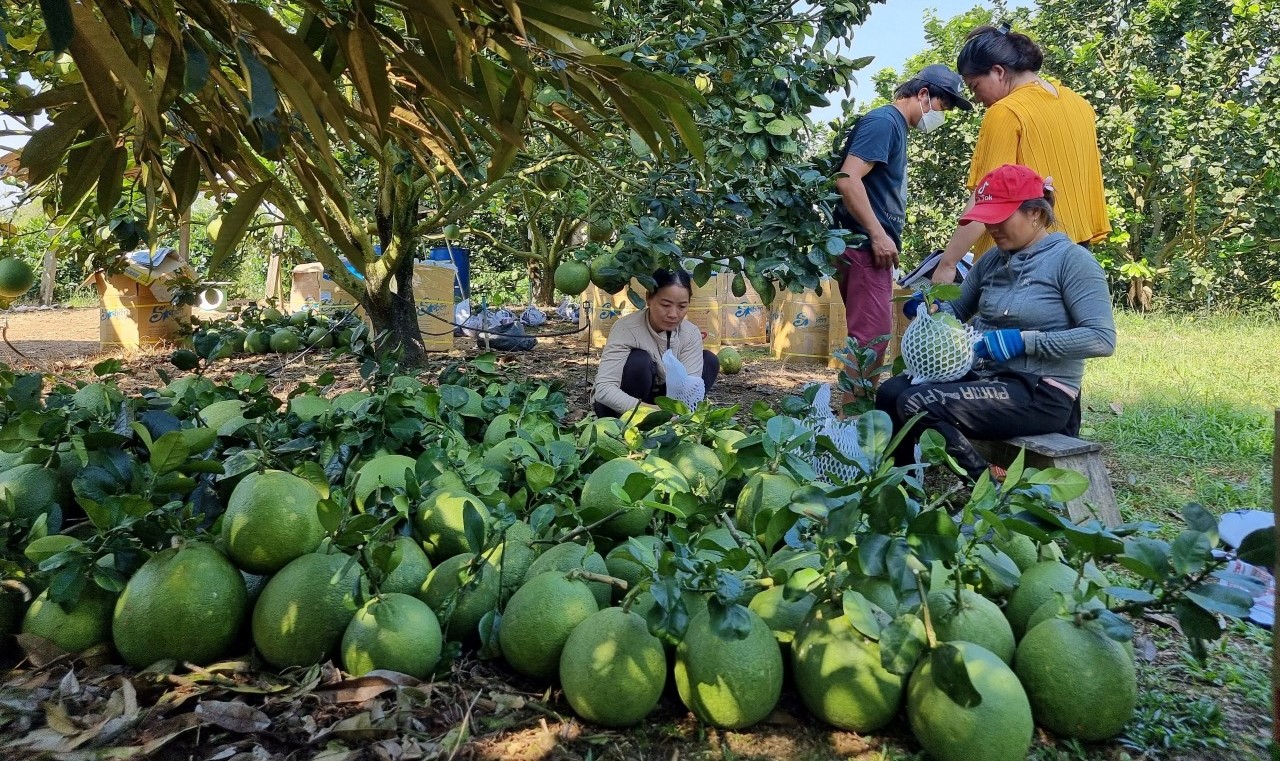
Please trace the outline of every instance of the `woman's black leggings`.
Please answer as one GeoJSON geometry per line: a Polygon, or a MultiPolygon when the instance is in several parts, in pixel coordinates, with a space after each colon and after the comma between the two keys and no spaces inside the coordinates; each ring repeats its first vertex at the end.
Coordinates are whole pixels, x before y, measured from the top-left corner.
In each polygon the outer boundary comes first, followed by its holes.
{"type": "Polygon", "coordinates": [[[925,413],[893,453],[897,465],[911,465],[914,461],[914,447],[921,433],[927,429],[935,429],[945,438],[947,451],[970,476],[976,479],[989,465],[968,439],[1001,440],[1016,436],[1061,432],[1079,423],[1077,400],[1055,386],[1043,382],[1034,374],[1005,372],[995,376],[983,377],[971,374],[955,382],[912,385],[907,374],[895,376],[880,386],[876,398],[876,408],[890,414],[896,432],[918,413],[925,413]]]}
{"type": "MultiPolygon", "coordinates": [[[[624,366],[623,375],[620,385],[622,391],[647,403],[653,403],[656,398],[665,394],[665,383],[660,380],[656,363],[647,351],[637,348],[632,349],[624,366]]],[[[718,356],[708,350],[703,350],[703,368],[701,376],[709,393],[718,378],[719,366],[718,356]]],[[[620,413],[595,401],[593,408],[597,417],[619,417],[620,413]]]]}

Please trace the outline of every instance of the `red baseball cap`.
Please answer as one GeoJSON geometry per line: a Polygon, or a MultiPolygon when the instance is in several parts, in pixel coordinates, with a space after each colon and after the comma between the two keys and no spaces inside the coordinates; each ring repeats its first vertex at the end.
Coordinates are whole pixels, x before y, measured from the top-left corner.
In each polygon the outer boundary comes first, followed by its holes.
{"type": "Polygon", "coordinates": [[[1008,219],[1025,201],[1045,197],[1046,181],[1037,172],[1023,165],[1005,164],[986,174],[975,188],[975,205],[959,219],[961,225],[973,222],[988,224],[998,224],[1008,219]]]}

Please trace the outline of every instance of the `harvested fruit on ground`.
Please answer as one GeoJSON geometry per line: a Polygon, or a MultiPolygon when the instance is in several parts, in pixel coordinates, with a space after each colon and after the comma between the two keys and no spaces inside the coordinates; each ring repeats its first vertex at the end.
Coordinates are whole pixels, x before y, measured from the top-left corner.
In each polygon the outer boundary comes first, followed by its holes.
{"type": "Polygon", "coordinates": [[[239,568],[257,574],[268,574],[276,572],[292,561],[317,549],[326,534],[316,511],[321,495],[311,483],[300,477],[284,471],[266,471],[245,476],[232,491],[222,522],[222,537],[230,557],[239,568]]]}
{"type": "Polygon", "coordinates": [[[439,663],[443,647],[443,638],[437,617],[428,605],[415,597],[398,593],[387,593],[372,599],[356,612],[343,634],[341,646],[343,669],[356,677],[377,669],[396,671],[420,679],[426,679],[439,663]]]}
{"type": "Polygon", "coordinates": [[[574,628],[564,645],[559,662],[559,674],[565,696],[576,713],[585,720],[608,727],[625,727],[640,723],[656,706],[666,685],[667,661],[662,643],[650,633],[644,619],[635,612],[625,612],[620,608],[607,608],[592,615],[574,628]]]}
{"type": "Polygon", "coordinates": [[[529,578],[513,595],[505,608],[499,632],[499,641],[503,656],[511,667],[524,676],[548,682],[558,674],[561,650],[574,628],[599,609],[592,591],[584,581],[569,578],[562,571],[548,571],[529,578]]]}
{"type": "Polygon", "coordinates": [[[189,545],[184,547],[167,549],[153,556],[133,575],[116,601],[112,623],[113,644],[126,663],[137,668],[144,668],[160,660],[170,659],[205,666],[226,655],[233,644],[249,611],[245,581],[239,570],[219,550],[207,545],[189,545]]]}

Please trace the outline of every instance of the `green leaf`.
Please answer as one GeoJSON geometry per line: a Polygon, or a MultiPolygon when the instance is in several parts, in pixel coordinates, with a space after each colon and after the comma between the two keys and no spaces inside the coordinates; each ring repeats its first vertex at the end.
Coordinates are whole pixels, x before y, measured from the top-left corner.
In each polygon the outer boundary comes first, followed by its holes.
{"type": "Polygon", "coordinates": [[[893,622],[882,629],[880,638],[881,660],[882,666],[891,673],[903,676],[911,674],[927,646],[927,637],[924,625],[918,616],[905,614],[895,618],[893,622]]]}
{"type": "Polygon", "coordinates": [[[276,88],[269,71],[253,49],[242,42],[237,45],[237,51],[244,80],[249,86],[249,121],[272,120],[279,103],[276,88]]]}
{"type": "Polygon", "coordinates": [[[1216,583],[1207,583],[1185,592],[1188,599],[1204,610],[1240,619],[1247,618],[1254,603],[1253,597],[1240,589],[1216,583]]]}
{"type": "Polygon", "coordinates": [[[201,181],[203,177],[199,157],[194,146],[189,146],[181,152],[175,160],[170,175],[170,183],[173,189],[173,202],[175,211],[181,213],[189,209],[198,194],[201,181]]]}
{"type": "Polygon", "coordinates": [[[822,584],[822,577],[818,570],[811,568],[803,568],[798,570],[787,579],[783,592],[784,601],[794,602],[802,599],[822,584]]]}
{"type": "Polygon", "coordinates": [[[1124,542],[1099,525],[1096,520],[1084,525],[1072,525],[1063,527],[1063,535],[1071,545],[1082,552],[1098,558],[1121,554],[1125,549],[1124,542]]]}
{"type": "Polygon", "coordinates": [[[484,519],[473,503],[469,499],[465,504],[463,510],[463,518],[464,534],[470,547],[478,552],[485,546],[486,532],[486,527],[484,519]]]}
{"type": "Polygon", "coordinates": [[[317,512],[319,521],[326,532],[331,534],[337,531],[341,523],[343,512],[342,508],[332,499],[326,498],[321,500],[317,504],[317,512]]]}
{"type": "Polygon", "coordinates": [[[709,599],[707,607],[711,629],[716,635],[724,639],[735,641],[744,639],[751,631],[751,618],[746,608],[738,604],[726,605],[722,604],[718,597],[713,596],[709,599]]]}
{"type": "Polygon", "coordinates": [[[1243,539],[1237,549],[1237,558],[1249,564],[1266,568],[1274,568],[1276,564],[1276,536],[1274,528],[1264,528],[1252,532],[1243,539]]]}
{"type": "Polygon", "coordinates": [[[382,136],[388,127],[393,103],[387,68],[387,63],[379,43],[380,36],[362,12],[356,18],[356,28],[346,36],[348,67],[364,107],[369,112],[376,135],[382,136]]]}
{"type": "Polygon", "coordinates": [[[181,431],[172,431],[162,436],[149,446],[150,456],[150,464],[154,472],[159,475],[176,470],[187,460],[191,452],[181,431]]]}
{"type": "Polygon", "coordinates": [[[1162,582],[1170,570],[1169,553],[1170,547],[1168,543],[1158,540],[1146,538],[1135,538],[1126,542],[1124,554],[1116,558],[1117,562],[1127,569],[1151,581],[1162,582]]]}
{"type": "Polygon", "coordinates": [[[961,651],[958,647],[950,643],[944,643],[930,653],[930,665],[934,682],[952,701],[965,708],[972,708],[981,704],[982,700],[981,696],[974,687],[961,651]]]}
{"type": "Polygon", "coordinates": [[[40,183],[52,176],[62,164],[64,157],[78,134],[94,117],[94,111],[87,103],[81,103],[64,110],[49,124],[36,131],[21,149],[19,164],[27,173],[26,183],[33,185],[40,183]]]}
{"type": "Polygon", "coordinates": [[[330,495],[330,483],[321,464],[313,460],[306,460],[293,469],[293,473],[309,483],[317,489],[323,499],[327,499],[330,495]]]}
{"type": "Polygon", "coordinates": [[[207,270],[215,273],[244,236],[261,203],[264,195],[271,184],[272,180],[267,180],[249,187],[240,193],[233,207],[223,216],[213,251],[206,266],[207,270]]]}
{"type": "Polygon", "coordinates": [[[1209,536],[1211,544],[1216,545],[1218,537],[1218,520],[1213,514],[1197,503],[1187,503],[1182,510],[1182,515],[1189,528],[1209,536]]]}
{"type": "Polygon", "coordinates": [[[555,468],[547,463],[536,461],[527,464],[525,470],[526,482],[531,492],[535,494],[541,493],[555,483],[556,477],[555,468]]]}
{"type": "Polygon", "coordinates": [[[863,594],[852,590],[845,590],[842,595],[842,609],[853,628],[868,639],[879,640],[881,635],[882,627],[873,610],[872,605],[863,594]]]}
{"type": "Polygon", "coordinates": [[[1171,558],[1175,572],[1181,575],[1189,575],[1199,573],[1212,558],[1212,548],[1209,537],[1204,533],[1193,530],[1185,530],[1179,534],[1172,545],[1171,558]]]}
{"type": "Polygon", "coordinates": [[[1194,639],[1211,640],[1219,638],[1223,631],[1219,624],[1218,617],[1188,599],[1184,599],[1174,602],[1174,609],[1184,636],[1194,639]]]}
{"type": "Polygon", "coordinates": [[[189,95],[197,93],[206,86],[210,78],[210,67],[208,55],[195,39],[189,34],[183,34],[183,50],[185,62],[184,85],[184,94],[189,95]]]}
{"type": "Polygon", "coordinates": [[[1089,483],[1087,478],[1082,474],[1075,471],[1057,468],[1047,468],[1032,475],[1027,479],[1027,483],[1035,485],[1049,485],[1052,499],[1063,502],[1075,499],[1083,495],[1088,489],[1089,483]]]}

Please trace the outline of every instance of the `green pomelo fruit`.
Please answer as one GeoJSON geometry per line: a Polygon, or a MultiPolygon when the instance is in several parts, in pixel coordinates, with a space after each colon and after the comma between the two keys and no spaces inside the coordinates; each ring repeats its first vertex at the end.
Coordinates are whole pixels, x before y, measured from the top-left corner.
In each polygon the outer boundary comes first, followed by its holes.
{"type": "Polygon", "coordinates": [[[439,663],[443,648],[443,637],[437,617],[427,604],[409,594],[385,593],[368,602],[356,612],[344,631],[341,643],[343,669],[357,677],[377,669],[391,670],[425,680],[439,663]]]}
{"type": "Polygon", "coordinates": [[[399,593],[401,594],[416,595],[421,588],[432,568],[431,564],[426,554],[417,541],[409,536],[398,536],[393,542],[394,550],[393,555],[398,561],[392,571],[385,577],[380,586],[380,591],[385,594],[399,593]]]}
{"type": "Polygon", "coordinates": [[[592,615],[574,628],[564,645],[560,658],[559,673],[565,696],[576,713],[585,720],[607,727],[625,727],[640,723],[657,705],[666,683],[667,661],[662,643],[648,631],[645,620],[635,612],[625,612],[619,608],[606,608],[592,615]]]}
{"type": "Polygon", "coordinates": [[[709,612],[700,613],[690,621],[684,638],[677,647],[674,677],[681,700],[701,721],[723,729],[741,729],[761,721],[773,710],[780,696],[783,678],[783,661],[778,643],[769,627],[756,613],[749,611],[750,629],[746,637],[736,640],[721,637],[712,629],[709,612]]]}
{"type": "MultiPolygon", "coordinates": [[[[632,589],[643,578],[647,577],[648,573],[644,566],[634,558],[628,542],[620,544],[611,550],[605,557],[605,562],[610,575],[628,582],[628,590],[632,589]]],[[[640,535],[633,539],[644,547],[644,553],[651,558],[655,550],[661,551],[662,541],[657,537],[646,535],[640,535]]],[[[624,592],[615,588],[613,596],[620,599],[624,592]]],[[[656,557],[653,562],[657,562],[656,557]]]]}
{"type": "Polygon", "coordinates": [[[930,757],[939,761],[1022,761],[1027,758],[1034,732],[1031,708],[1026,694],[1013,671],[996,655],[978,645],[963,640],[950,643],[960,650],[974,690],[981,696],[981,703],[972,707],[965,707],[953,701],[938,683],[931,658],[925,657],[912,674],[907,691],[907,714],[913,733],[930,757]]]}
{"type": "Polygon", "coordinates": [[[64,605],[51,601],[47,590],[38,595],[27,610],[22,622],[21,632],[46,639],[62,650],[71,653],[77,653],[110,641],[112,612],[115,604],[115,595],[90,582],[75,602],[64,605]]]}
{"type": "Polygon", "coordinates": [[[715,451],[709,447],[695,442],[683,442],[675,447],[666,459],[684,476],[694,494],[704,501],[704,508],[718,511],[723,492],[724,480],[723,466],[715,451]]]}
{"type": "Polygon", "coordinates": [[[316,326],[307,332],[305,338],[305,345],[311,347],[322,349],[328,349],[333,347],[335,342],[334,334],[327,328],[323,326],[316,326]]]}
{"type": "Polygon", "coordinates": [[[483,463],[485,467],[498,473],[504,483],[511,483],[517,475],[522,476],[527,463],[540,460],[537,451],[529,441],[521,438],[514,437],[501,440],[484,452],[483,463]]]}
{"type": "Polygon", "coordinates": [[[717,355],[719,362],[721,371],[728,375],[735,375],[741,372],[743,364],[741,356],[738,350],[732,347],[722,347],[717,355]]]}
{"type": "Polygon", "coordinates": [[[486,560],[477,568],[470,568],[476,556],[473,552],[447,558],[432,570],[417,596],[430,606],[442,623],[447,638],[453,640],[470,640],[477,634],[479,622],[486,613],[498,607],[501,588],[498,569],[486,560]]]}
{"type": "Polygon", "coordinates": [[[626,288],[629,282],[627,278],[616,275],[604,275],[603,270],[608,267],[617,267],[617,262],[613,254],[607,252],[599,255],[592,260],[589,265],[591,282],[605,294],[615,294],[626,288]]]}
{"type": "Polygon", "coordinates": [[[407,456],[394,454],[385,454],[374,457],[361,466],[355,476],[352,486],[352,498],[356,508],[362,510],[369,496],[377,489],[384,486],[393,489],[404,489],[406,485],[406,475],[415,472],[416,464],[415,460],[407,456]]]}
{"type": "Polygon", "coordinates": [[[1020,571],[1025,571],[1039,561],[1039,551],[1034,541],[1025,535],[1011,532],[1007,539],[1001,539],[997,534],[992,540],[992,544],[1014,561],[1020,571]]]}
{"type": "Polygon", "coordinates": [[[581,262],[570,260],[560,262],[555,271],[553,277],[554,285],[557,290],[570,296],[577,296],[584,292],[591,283],[591,271],[589,266],[581,262]]]}
{"type": "Polygon", "coordinates": [[[624,510],[621,514],[595,529],[601,535],[619,539],[640,535],[646,531],[653,514],[653,509],[643,505],[625,505],[612,491],[612,484],[623,485],[631,475],[643,472],[641,466],[633,460],[619,458],[605,462],[589,475],[584,484],[579,502],[579,516],[585,525],[595,524],[619,510],[624,510]]]}
{"type": "MultiPolygon", "coordinates": [[[[1085,601],[1073,610],[1066,610],[1066,601],[1056,596],[1043,604],[1034,612],[1028,621],[1027,632],[1031,631],[1039,624],[1052,619],[1059,618],[1066,620],[1071,620],[1075,612],[1097,611],[1106,609],[1106,605],[1100,600],[1096,598],[1091,598],[1085,601]]],[[[1135,656],[1133,640],[1122,640],[1120,644],[1132,661],[1135,656]]],[[[1094,627],[1102,626],[1097,620],[1084,620],[1083,625],[1094,627]]]]}
{"type": "Polygon", "coordinates": [[[744,531],[749,531],[759,539],[763,538],[763,532],[756,529],[757,525],[767,525],[767,521],[774,515],[789,508],[792,494],[800,486],[791,476],[780,473],[766,473],[760,472],[753,475],[747,480],[738,496],[735,507],[735,524],[744,531]]]}
{"type": "Polygon", "coordinates": [[[22,296],[34,285],[35,279],[33,269],[25,262],[13,257],[0,258],[0,296],[8,300],[15,299],[22,296]]]}
{"type": "Polygon", "coordinates": [[[473,494],[455,489],[439,489],[424,497],[415,514],[415,529],[429,558],[436,564],[458,554],[478,552],[482,547],[473,547],[466,536],[466,516],[468,508],[472,508],[485,527],[490,522],[490,511],[483,501],[473,494]]]}
{"type": "Polygon", "coordinates": [[[713,432],[712,447],[717,455],[725,472],[732,470],[737,460],[736,443],[747,437],[746,433],[736,429],[727,429],[713,432]]]}
{"type": "Polygon", "coordinates": [[[131,578],[116,601],[112,626],[114,644],[124,661],[135,668],[144,668],[160,660],[170,659],[205,666],[226,655],[233,644],[249,611],[245,584],[240,572],[222,553],[208,545],[190,545],[180,549],[167,549],[151,557],[131,578]]]}
{"type": "Polygon", "coordinates": [[[797,690],[806,706],[820,719],[837,728],[863,733],[874,731],[889,722],[898,711],[904,687],[904,678],[883,669],[879,644],[857,632],[843,612],[822,606],[815,606],[797,631],[792,644],[793,671],[797,690]]]}
{"type": "MultiPolygon", "coordinates": [[[[589,551],[585,546],[571,543],[566,543],[550,547],[535,559],[527,571],[526,578],[530,579],[541,573],[554,570],[564,572],[580,568],[592,573],[608,575],[608,568],[599,553],[589,551]]],[[[608,607],[611,594],[611,585],[600,582],[587,582],[597,601],[598,608],[608,607]]]]}
{"type": "Polygon", "coordinates": [[[500,569],[502,592],[508,596],[522,585],[534,560],[538,557],[538,550],[534,544],[535,534],[528,524],[516,521],[505,530],[502,543],[488,552],[484,557],[500,569]]]}
{"type": "Polygon", "coordinates": [[[1002,611],[994,602],[968,589],[962,590],[958,603],[954,589],[935,591],[928,596],[929,609],[938,641],[963,641],[978,645],[995,654],[1006,664],[1012,663],[1016,643],[1012,630],[1002,611]]]}
{"type": "Polygon", "coordinates": [[[1009,622],[1016,637],[1020,638],[1026,632],[1026,625],[1032,613],[1046,601],[1053,598],[1055,592],[1067,593],[1073,589],[1077,576],[1077,572],[1065,564],[1055,561],[1042,561],[1023,572],[1019,585],[1009,598],[1005,611],[1005,615],[1009,622]]]}
{"type": "Polygon", "coordinates": [[[311,321],[311,313],[307,310],[301,310],[289,315],[288,320],[289,327],[299,328],[303,328],[309,325],[311,321]]]}
{"type": "Polygon", "coordinates": [[[301,346],[301,340],[298,334],[287,328],[285,329],[279,329],[273,332],[269,340],[269,346],[271,351],[277,353],[286,353],[298,351],[301,346]]]}
{"type": "Polygon", "coordinates": [[[1133,717],[1137,698],[1136,674],[1133,662],[1120,643],[1105,636],[1097,626],[1077,626],[1072,621],[1054,618],[1041,623],[1027,633],[1019,644],[1015,657],[1015,671],[1027,693],[1036,722],[1058,736],[1092,742],[1110,738],[1118,734],[1133,717]]]}
{"type": "Polygon", "coordinates": [[[268,471],[246,475],[232,491],[222,522],[222,539],[230,557],[239,568],[257,574],[272,574],[296,559],[316,551],[325,535],[325,531],[319,519],[317,507],[322,495],[308,481],[285,471],[268,471]]]}
{"type": "Polygon", "coordinates": [[[590,425],[579,434],[578,443],[581,448],[588,451],[591,455],[603,461],[626,457],[629,452],[628,446],[622,441],[623,429],[621,422],[613,418],[593,420],[590,425]]]}
{"type": "Polygon", "coordinates": [[[254,643],[262,658],[277,668],[311,665],[322,661],[337,652],[346,629],[357,609],[355,594],[364,577],[360,566],[345,554],[312,554],[304,555],[287,564],[266,583],[253,610],[252,629],[254,643]]]}
{"type": "Polygon", "coordinates": [[[330,412],[332,407],[329,401],[321,397],[309,395],[302,395],[289,399],[288,410],[304,421],[314,420],[322,417],[330,412]]]}
{"type": "Polygon", "coordinates": [[[57,502],[59,487],[58,472],[34,463],[15,465],[0,474],[0,503],[6,506],[11,515],[25,519],[33,519],[40,515],[48,512],[57,502]]]}
{"type": "Polygon", "coordinates": [[[589,224],[588,229],[588,238],[590,242],[599,243],[607,243],[613,236],[615,229],[613,221],[606,218],[592,220],[589,224]]]}
{"type": "Polygon", "coordinates": [[[274,307],[266,307],[261,313],[261,318],[264,323],[280,323],[286,321],[286,316],[278,309],[274,307]]]}
{"type": "Polygon", "coordinates": [[[549,681],[558,673],[561,651],[572,630],[599,609],[592,591],[583,581],[568,579],[563,571],[549,571],[531,577],[513,595],[505,608],[499,632],[499,641],[504,658],[515,671],[533,679],[549,681]]]}
{"type": "Polygon", "coordinates": [[[267,353],[270,349],[270,335],[267,331],[255,329],[247,332],[244,343],[244,348],[247,353],[258,355],[267,353]]]}
{"type": "Polygon", "coordinates": [[[502,413],[493,417],[485,429],[483,441],[486,447],[493,447],[503,440],[507,438],[517,429],[532,441],[541,444],[545,444],[555,439],[555,424],[550,420],[540,417],[526,416],[520,419],[517,426],[517,417],[510,413],[502,413]]]}
{"type": "Polygon", "coordinates": [[[785,599],[783,586],[775,586],[761,592],[753,597],[748,607],[764,620],[780,644],[786,650],[793,641],[797,630],[802,621],[806,618],[816,601],[812,594],[806,594],[797,600],[791,601],[785,599]]]}

